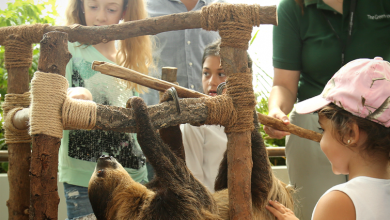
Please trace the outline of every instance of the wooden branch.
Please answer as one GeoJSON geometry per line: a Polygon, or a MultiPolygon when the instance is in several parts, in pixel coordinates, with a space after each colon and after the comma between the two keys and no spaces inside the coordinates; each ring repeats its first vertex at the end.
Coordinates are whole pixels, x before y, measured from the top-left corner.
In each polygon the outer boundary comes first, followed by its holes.
{"type": "MultiPolygon", "coordinates": [[[[189,12],[168,15],[135,21],[125,22],[120,24],[103,26],[96,27],[92,26],[83,26],[79,25],[65,26],[47,26],[43,33],[54,31],[58,31],[68,33],[68,38],[70,42],[79,41],[77,42],[88,44],[96,44],[116,40],[123,40],[128,38],[146,35],[155,35],[159,33],[170,31],[189,29],[201,28],[201,11],[193,11],[189,12]]],[[[270,24],[277,25],[276,10],[276,6],[261,6],[259,14],[262,24],[270,24]]],[[[0,28],[0,45],[3,45],[6,35],[11,34],[6,28],[0,28]]],[[[19,32],[19,29],[14,31],[19,32]]]]}
{"type": "MultiPolygon", "coordinates": [[[[59,199],[57,187],[58,155],[61,139],[43,134],[32,135],[32,148],[30,184],[31,191],[30,220],[53,219],[58,219],[58,209],[59,199]]],[[[68,38],[66,33],[56,32],[51,32],[46,34],[45,35],[41,42],[40,56],[38,70],[42,72],[58,74],[64,76],[66,65],[70,59],[70,54],[67,49],[68,38]]]]}
{"type": "MultiPolygon", "coordinates": [[[[154,124],[155,129],[164,128],[180,124],[190,123],[197,124],[204,122],[207,117],[207,106],[198,99],[187,98],[179,100],[181,110],[182,110],[181,114],[177,114],[175,103],[171,101],[156,105],[148,106],[148,110],[151,119],[154,124]]],[[[109,106],[97,104],[97,115],[96,124],[93,129],[98,130],[110,130],[119,132],[136,133],[135,122],[132,109],[123,108],[114,106],[109,106]]],[[[21,124],[27,124],[29,120],[29,115],[30,109],[26,108],[18,112],[14,115],[20,114],[21,115],[19,119],[27,117],[27,119],[19,121],[14,116],[14,123],[21,124]]],[[[73,130],[78,128],[67,127],[63,130],[73,130]]]]}
{"type": "MultiPolygon", "coordinates": [[[[30,205],[29,199],[30,197],[30,182],[29,175],[31,152],[30,143],[13,143],[8,145],[8,159],[9,165],[8,169],[9,193],[9,200],[7,201],[8,211],[9,220],[29,220],[28,210],[30,205]]],[[[22,67],[18,68],[11,68],[7,69],[8,73],[8,85],[7,94],[22,94],[29,91],[29,75],[28,73],[29,67],[22,67]]],[[[9,53],[14,53],[18,51],[9,51],[5,51],[5,57],[9,53]]]]}
{"type": "Polygon", "coordinates": [[[268,147],[266,148],[268,155],[268,157],[283,157],[287,156],[285,154],[285,147],[268,147]]]}
{"type": "Polygon", "coordinates": [[[314,131],[302,128],[293,124],[291,124],[285,125],[282,121],[269,116],[264,115],[259,113],[257,113],[258,119],[261,124],[271,127],[278,130],[289,132],[298,136],[304,138],[318,142],[320,142],[322,137],[322,135],[321,134],[314,131]]]}
{"type": "Polygon", "coordinates": [[[162,67],[162,71],[161,80],[162,80],[173,83],[177,82],[177,68],[175,67],[162,67]]]}
{"type": "MultiPolygon", "coordinates": [[[[227,133],[228,142],[227,147],[228,175],[229,213],[231,220],[253,220],[252,206],[251,185],[251,177],[253,164],[252,160],[251,143],[251,130],[241,132],[235,132],[227,133]]],[[[221,47],[220,56],[223,69],[228,76],[233,76],[234,74],[245,73],[248,67],[247,52],[246,50],[228,47],[221,47]]],[[[236,110],[242,106],[235,106],[236,110]]],[[[248,100],[248,104],[250,105],[251,100],[248,100]]],[[[229,90],[229,85],[227,85],[227,89],[229,90]]],[[[232,93],[231,96],[236,95],[232,93]]]]}
{"type": "Polygon", "coordinates": [[[13,122],[14,127],[20,130],[26,130],[30,127],[28,126],[29,118],[29,108],[24,108],[24,109],[17,111],[14,116],[12,120],[13,122]]]}
{"type": "MultiPolygon", "coordinates": [[[[180,115],[177,112],[174,101],[165,102],[157,105],[148,106],[148,110],[150,117],[155,129],[165,128],[180,124],[204,122],[207,117],[207,106],[198,99],[182,99],[179,100],[181,111],[180,115]]],[[[97,115],[96,124],[93,129],[108,130],[120,132],[136,133],[135,122],[132,109],[123,108],[114,106],[97,105],[97,115]]]]}
{"type": "MultiPolygon", "coordinates": [[[[298,136],[304,138],[318,142],[320,142],[322,135],[319,133],[291,124],[286,125],[281,121],[266,115],[260,114],[262,113],[257,113],[258,119],[261,124],[271,127],[275,129],[284,131],[289,132],[298,136]]],[[[105,130],[109,130],[109,127],[118,131],[135,133],[135,129],[133,126],[136,124],[132,118],[132,112],[126,112],[122,112],[123,118],[117,120],[122,121],[121,126],[116,122],[110,122],[113,124],[109,126],[101,126],[101,128],[105,130]]],[[[29,113],[29,109],[25,108],[15,114],[13,121],[15,127],[21,130],[28,129],[29,113]]],[[[200,108],[202,111],[206,111],[205,106],[200,107],[201,103],[199,103],[194,99],[189,102],[185,102],[183,98],[180,103],[181,107],[188,108],[189,114],[195,114],[200,108]]],[[[98,112],[99,116],[102,121],[109,121],[110,119],[109,113],[105,111],[109,111],[113,113],[118,113],[118,111],[123,111],[120,109],[118,110],[114,108],[112,109],[106,106],[100,106],[98,112]],[[101,116],[104,115],[105,117],[101,116]]],[[[152,121],[155,121],[157,117],[157,112],[163,112],[165,108],[169,108],[171,112],[175,113],[174,107],[170,101],[169,107],[156,105],[149,109],[149,112],[154,112],[153,115],[151,114],[152,121]]],[[[163,118],[159,124],[155,124],[156,129],[162,128],[162,124],[171,125],[176,125],[168,120],[169,113],[162,113],[163,118]]],[[[195,115],[190,119],[192,123],[199,123],[203,121],[207,118],[207,112],[201,112],[203,114],[195,115]]],[[[185,118],[179,119],[175,118],[174,121],[180,121],[184,123],[189,123],[190,121],[185,121],[185,118]]],[[[103,124],[106,122],[101,122],[99,123],[103,124]]]]}
{"type": "MultiPolygon", "coordinates": [[[[163,142],[169,146],[169,147],[176,156],[186,161],[185,155],[185,151],[182,138],[182,133],[180,129],[180,124],[166,128],[163,128],[158,130],[159,135],[163,142]]],[[[175,67],[162,67],[162,71],[161,78],[162,80],[177,84],[177,68],[175,67]]],[[[160,103],[166,101],[169,96],[167,93],[159,92],[160,99],[159,97],[159,99],[160,103]]]]}
{"type": "MultiPolygon", "coordinates": [[[[285,147],[267,147],[267,152],[269,157],[285,157],[285,147]]],[[[7,150],[0,150],[0,162],[7,162],[9,159],[9,154],[7,150]]]]}
{"type": "MultiPolygon", "coordinates": [[[[8,162],[9,160],[9,151],[7,150],[0,150],[0,162],[8,162]]],[[[9,175],[8,173],[8,177],[9,179],[9,175]]],[[[28,195],[29,197],[29,192],[28,195]]],[[[28,185],[29,187],[29,184],[28,185]]]]}
{"type": "MultiPolygon", "coordinates": [[[[177,68],[175,67],[162,67],[161,80],[168,82],[173,83],[178,85],[177,80],[177,68]]],[[[159,98],[160,102],[163,96],[164,92],[159,91],[159,98]]]]}
{"type": "Polygon", "coordinates": [[[179,86],[175,84],[149,76],[130,69],[113,64],[105,62],[99,61],[94,61],[92,65],[92,69],[93,69],[107,75],[113,76],[117,78],[124,79],[138,84],[150,88],[163,92],[172,87],[175,87],[180,98],[193,98],[208,97],[205,94],[179,86]]]}

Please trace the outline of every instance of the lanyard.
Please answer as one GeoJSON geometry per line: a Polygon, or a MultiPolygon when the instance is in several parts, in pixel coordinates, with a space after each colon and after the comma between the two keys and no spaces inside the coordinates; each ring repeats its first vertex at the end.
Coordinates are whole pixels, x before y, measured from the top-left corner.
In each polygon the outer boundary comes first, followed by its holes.
{"type": "Polygon", "coordinates": [[[342,51],[341,58],[341,66],[343,66],[345,61],[344,59],[346,46],[350,41],[350,37],[351,39],[353,25],[354,15],[356,8],[356,1],[358,0],[351,0],[350,12],[349,25],[347,41],[344,45],[341,39],[335,30],[329,19],[321,9],[321,11],[323,16],[326,20],[328,24],[336,36],[338,40],[340,43],[342,51]]]}

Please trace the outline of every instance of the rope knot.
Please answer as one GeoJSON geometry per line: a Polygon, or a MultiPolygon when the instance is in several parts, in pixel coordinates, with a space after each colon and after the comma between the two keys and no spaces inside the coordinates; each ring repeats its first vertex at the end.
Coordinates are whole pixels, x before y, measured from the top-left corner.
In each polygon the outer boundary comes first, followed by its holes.
{"type": "Polygon", "coordinates": [[[13,123],[13,119],[16,112],[25,108],[29,107],[30,103],[30,94],[31,93],[27,92],[23,94],[5,94],[5,100],[2,106],[4,113],[4,117],[5,141],[7,144],[12,143],[31,143],[31,136],[28,134],[28,130],[20,130],[15,127],[13,123]]]}
{"type": "Polygon", "coordinates": [[[232,47],[246,49],[248,48],[248,42],[251,38],[251,34],[253,26],[260,26],[260,6],[255,4],[256,5],[237,4],[219,3],[215,3],[208,6],[203,7],[201,11],[201,25],[203,29],[208,30],[219,31],[222,39],[221,47],[232,47]]]}
{"type": "Polygon", "coordinates": [[[32,63],[32,47],[31,43],[25,41],[21,36],[12,34],[12,35],[7,36],[5,44],[5,66],[7,69],[14,68],[26,67],[30,67],[32,63]]]}
{"type": "Polygon", "coordinates": [[[254,129],[253,116],[253,112],[256,102],[252,86],[252,75],[249,67],[245,73],[238,73],[228,77],[226,82],[228,90],[226,94],[215,97],[202,98],[206,104],[208,111],[208,117],[204,124],[219,124],[225,126],[225,133],[242,132],[254,129]]]}
{"type": "Polygon", "coordinates": [[[251,72],[248,67],[246,73],[240,73],[232,74],[227,78],[226,83],[228,89],[226,94],[231,97],[234,107],[237,112],[237,119],[233,126],[226,127],[225,130],[226,133],[249,131],[254,129],[253,118],[253,111],[255,107],[256,103],[255,97],[252,84],[252,76],[251,72]]]}
{"type": "Polygon", "coordinates": [[[63,129],[61,117],[62,116],[61,111],[64,102],[67,96],[68,83],[65,77],[57,74],[40,72],[35,72],[31,85],[31,89],[32,97],[30,111],[30,135],[39,134],[45,134],[53,137],[62,138],[63,133],[63,129]]]}
{"type": "Polygon", "coordinates": [[[205,124],[213,125],[214,124],[219,124],[225,127],[225,128],[233,126],[237,119],[237,113],[235,110],[231,97],[230,97],[226,95],[221,95],[219,96],[213,97],[201,98],[206,104],[208,111],[208,116],[206,122],[205,120],[205,124]]]}

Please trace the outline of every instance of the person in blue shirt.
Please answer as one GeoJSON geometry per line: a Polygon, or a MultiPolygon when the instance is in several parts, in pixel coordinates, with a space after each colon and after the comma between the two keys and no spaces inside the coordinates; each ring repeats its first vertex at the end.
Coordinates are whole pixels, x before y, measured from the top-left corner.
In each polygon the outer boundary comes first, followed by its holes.
{"type": "MultiPolygon", "coordinates": [[[[169,66],[178,68],[177,79],[179,85],[199,92],[203,92],[201,80],[202,64],[202,57],[205,47],[220,38],[218,33],[213,31],[207,31],[200,28],[196,29],[191,29],[165,32],[154,35],[154,40],[156,44],[156,48],[153,52],[153,57],[155,61],[156,68],[149,73],[149,75],[157,78],[161,78],[161,68],[169,66]]],[[[200,10],[203,6],[206,6],[214,2],[222,2],[217,0],[146,0],[148,13],[150,17],[155,17],[184,12],[200,10]]],[[[157,91],[153,90],[149,90],[149,92],[141,95],[147,104],[148,105],[159,104],[159,96],[157,91]]]]}

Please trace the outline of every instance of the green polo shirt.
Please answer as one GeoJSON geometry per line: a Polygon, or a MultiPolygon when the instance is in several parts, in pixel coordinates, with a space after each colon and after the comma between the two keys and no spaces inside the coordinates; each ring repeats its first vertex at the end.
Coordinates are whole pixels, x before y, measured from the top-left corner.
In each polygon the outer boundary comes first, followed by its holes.
{"type": "MultiPolygon", "coordinates": [[[[342,47],[340,42],[325,17],[326,16],[344,45],[347,43],[349,24],[351,0],[344,0],[343,7],[343,15],[337,12],[326,4],[321,0],[304,0],[305,5],[303,14],[298,4],[293,0],[281,0],[277,10],[278,14],[278,26],[275,26],[273,32],[273,64],[275,68],[290,70],[301,70],[300,78],[298,86],[298,102],[317,95],[321,93],[326,83],[341,66],[341,61],[342,47]]],[[[345,49],[345,63],[358,58],[373,58],[380,55],[385,60],[390,61],[390,0],[357,0],[356,8],[353,23],[352,35],[345,49]]]]}

